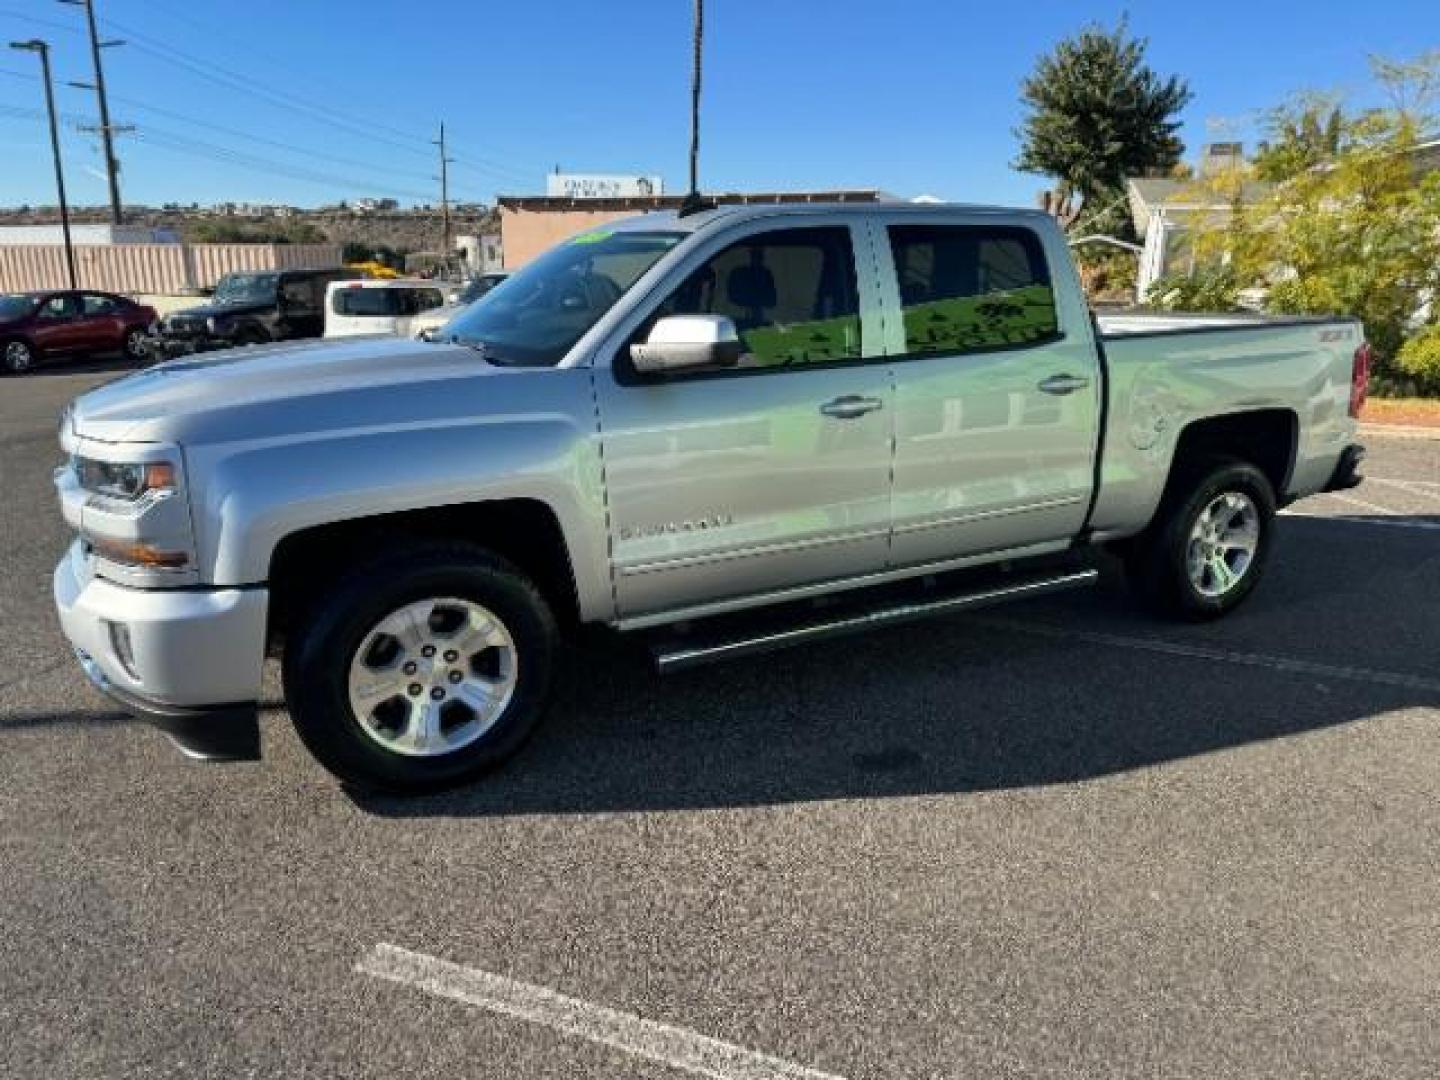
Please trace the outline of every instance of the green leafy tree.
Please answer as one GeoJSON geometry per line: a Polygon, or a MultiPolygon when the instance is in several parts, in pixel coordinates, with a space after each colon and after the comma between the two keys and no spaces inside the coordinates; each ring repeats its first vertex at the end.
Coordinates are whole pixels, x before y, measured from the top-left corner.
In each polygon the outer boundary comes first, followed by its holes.
{"type": "Polygon", "coordinates": [[[1084,201],[1075,228],[1127,233],[1131,230],[1124,208],[1126,179],[1170,170],[1178,164],[1184,149],[1176,116],[1192,97],[1187,82],[1177,76],[1161,77],[1146,62],[1146,41],[1132,37],[1124,20],[1111,31],[1091,25],[1042,56],[1021,86],[1026,115],[1018,133],[1022,147],[1014,165],[1018,170],[1054,178],[1061,203],[1078,197],[1084,201]]]}
{"type": "MultiPolygon", "coordinates": [[[[1185,307],[1190,300],[1234,298],[1243,289],[1257,289],[1267,310],[1275,313],[1343,315],[1361,318],[1375,350],[1381,389],[1409,378],[1431,389],[1438,389],[1434,342],[1440,292],[1440,172],[1421,173],[1416,152],[1433,122],[1428,111],[1440,89],[1439,51],[1421,62],[1375,64],[1376,78],[1395,104],[1350,116],[1340,115],[1333,141],[1324,122],[1324,158],[1306,167],[1280,169],[1280,178],[1261,199],[1246,203],[1237,199],[1225,217],[1198,224],[1192,236],[1200,271],[1192,284],[1158,283],[1153,292],[1165,303],[1164,285],[1178,298],[1169,307],[1185,307]]],[[[1288,128],[1286,118],[1314,116],[1312,96],[1272,113],[1277,146],[1298,130],[1306,146],[1305,126],[1288,128]]],[[[1235,184],[1236,177],[1209,181],[1235,184]]]]}
{"type": "Polygon", "coordinates": [[[1283,182],[1294,178],[1308,170],[1334,160],[1344,147],[1347,123],[1340,105],[1328,95],[1303,94],[1294,101],[1270,111],[1265,120],[1265,126],[1270,137],[1260,145],[1254,161],[1254,173],[1257,179],[1270,182],[1283,182]]]}

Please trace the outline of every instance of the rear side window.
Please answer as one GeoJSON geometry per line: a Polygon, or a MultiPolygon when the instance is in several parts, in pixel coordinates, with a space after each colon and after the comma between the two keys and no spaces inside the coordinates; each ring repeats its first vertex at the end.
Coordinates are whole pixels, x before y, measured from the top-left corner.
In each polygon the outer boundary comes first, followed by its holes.
{"type": "Polygon", "coordinates": [[[351,287],[338,289],[333,292],[332,309],[336,314],[355,317],[393,317],[399,314],[398,290],[374,288],[372,289],[351,287]]]}
{"type": "Polygon", "coordinates": [[[741,367],[775,367],[853,359],[861,357],[861,328],[853,252],[847,227],[781,229],[751,236],[719,252],[688,277],[657,313],[660,317],[678,314],[717,314],[733,319],[745,350],[741,367]]]}
{"type": "Polygon", "coordinates": [[[88,316],[96,316],[112,314],[119,310],[121,306],[115,297],[97,294],[85,294],[82,299],[84,314],[88,316]]]}
{"type": "Polygon", "coordinates": [[[1058,321],[1050,275],[1038,237],[1027,229],[917,224],[888,227],[904,320],[905,350],[908,354],[954,354],[1038,344],[1057,337],[1058,321]]]}

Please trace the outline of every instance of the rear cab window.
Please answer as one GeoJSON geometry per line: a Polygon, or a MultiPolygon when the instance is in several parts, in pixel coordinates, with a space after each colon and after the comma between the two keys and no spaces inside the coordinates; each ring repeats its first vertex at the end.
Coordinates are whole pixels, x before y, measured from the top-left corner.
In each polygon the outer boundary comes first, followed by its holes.
{"type": "Polygon", "coordinates": [[[1054,288],[1039,237],[1027,228],[1008,226],[919,223],[887,226],[902,316],[905,355],[965,354],[1042,344],[1060,337],[1054,288]]]}

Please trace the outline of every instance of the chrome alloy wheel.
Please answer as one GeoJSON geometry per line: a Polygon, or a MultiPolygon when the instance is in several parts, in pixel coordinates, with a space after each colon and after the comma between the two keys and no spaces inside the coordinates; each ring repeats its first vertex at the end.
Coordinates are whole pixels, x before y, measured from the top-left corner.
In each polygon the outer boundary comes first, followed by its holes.
{"type": "Polygon", "coordinates": [[[484,735],[495,725],[512,699],[517,684],[518,654],[511,633],[493,613],[473,601],[455,598],[433,598],[412,603],[389,614],[364,636],[350,663],[348,682],[349,703],[364,733],[387,750],[407,756],[430,757],[457,751],[484,735]]]}
{"type": "Polygon", "coordinates": [[[1191,530],[1187,546],[1187,570],[1190,582],[1199,593],[1211,599],[1223,597],[1235,588],[1252,566],[1260,543],[1261,529],[1258,509],[1249,496],[1241,492],[1231,491],[1216,496],[1197,518],[1191,530]]]}
{"type": "Polygon", "coordinates": [[[29,370],[33,363],[33,353],[31,347],[22,341],[12,341],[5,346],[3,359],[5,369],[9,372],[15,374],[23,373],[29,370]]]}

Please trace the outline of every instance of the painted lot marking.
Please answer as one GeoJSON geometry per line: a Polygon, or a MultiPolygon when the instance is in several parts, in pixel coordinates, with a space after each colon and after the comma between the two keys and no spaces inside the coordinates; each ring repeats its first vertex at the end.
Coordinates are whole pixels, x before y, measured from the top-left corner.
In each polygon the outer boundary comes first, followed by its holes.
{"type": "Polygon", "coordinates": [[[1366,477],[1367,482],[1401,490],[1410,495],[1440,501],[1440,483],[1435,482],[1403,480],[1383,478],[1366,477]]]}
{"type": "Polygon", "coordinates": [[[1316,521],[1323,521],[1341,524],[1378,526],[1426,531],[1440,531],[1440,522],[1415,521],[1400,519],[1399,515],[1389,514],[1378,516],[1356,516],[1344,517],[1328,514],[1299,512],[1287,509],[1280,512],[1280,516],[1284,516],[1316,521]]]}
{"type": "Polygon", "coordinates": [[[1089,631],[1065,629],[1014,619],[991,617],[973,617],[971,621],[995,628],[1055,639],[1065,639],[1159,654],[1263,668],[1294,674],[1306,675],[1422,691],[1440,695],[1440,680],[1405,674],[1358,667],[1337,666],[1277,656],[1237,652],[1203,646],[1089,631]]]}
{"type": "Polygon", "coordinates": [[[697,1075],[719,1080],[844,1080],[838,1076],[805,1067],[684,1029],[577,999],[543,988],[383,943],[379,943],[357,964],[356,971],[526,1022],[536,1024],[697,1075]]]}
{"type": "Polygon", "coordinates": [[[1326,496],[1340,502],[1363,509],[1382,516],[1394,516],[1397,512],[1392,508],[1355,497],[1335,492],[1328,492],[1326,496]]]}

